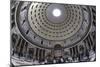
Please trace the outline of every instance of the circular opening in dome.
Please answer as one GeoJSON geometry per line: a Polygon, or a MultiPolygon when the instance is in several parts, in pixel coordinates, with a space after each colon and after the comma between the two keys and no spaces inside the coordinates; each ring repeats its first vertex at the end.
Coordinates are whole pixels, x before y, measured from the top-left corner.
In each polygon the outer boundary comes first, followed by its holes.
{"type": "Polygon", "coordinates": [[[57,17],[61,16],[61,10],[59,9],[54,9],[52,13],[53,15],[53,16],[57,17]]]}

